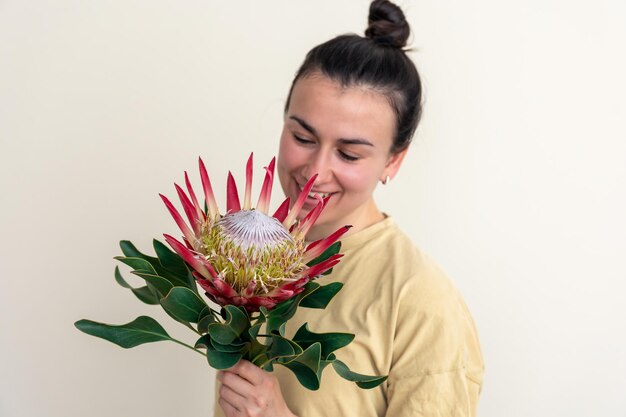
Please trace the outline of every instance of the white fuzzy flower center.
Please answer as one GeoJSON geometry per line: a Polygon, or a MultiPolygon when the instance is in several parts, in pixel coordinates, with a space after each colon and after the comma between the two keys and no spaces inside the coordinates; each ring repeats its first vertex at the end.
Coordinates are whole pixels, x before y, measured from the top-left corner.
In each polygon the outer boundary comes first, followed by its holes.
{"type": "Polygon", "coordinates": [[[213,224],[207,223],[199,249],[222,278],[238,292],[246,291],[252,294],[263,294],[269,292],[286,281],[294,281],[305,267],[302,261],[305,245],[301,239],[294,239],[280,221],[264,213],[254,210],[242,210],[223,217],[213,224]]]}
{"type": "Polygon", "coordinates": [[[227,215],[220,219],[215,225],[222,230],[222,235],[243,251],[246,251],[253,246],[256,250],[271,249],[288,242],[293,244],[294,240],[282,224],[275,218],[255,210],[242,210],[235,213],[227,215]]]}

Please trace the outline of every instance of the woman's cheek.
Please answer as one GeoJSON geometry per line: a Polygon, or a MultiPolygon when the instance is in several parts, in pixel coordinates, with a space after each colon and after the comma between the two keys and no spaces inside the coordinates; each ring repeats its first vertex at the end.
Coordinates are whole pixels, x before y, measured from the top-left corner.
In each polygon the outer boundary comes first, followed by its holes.
{"type": "Polygon", "coordinates": [[[284,165],[286,169],[292,169],[298,166],[304,158],[302,150],[294,141],[284,137],[281,141],[280,151],[280,156],[281,164],[284,165]]]}
{"type": "Polygon", "coordinates": [[[354,191],[369,190],[373,188],[371,184],[373,176],[371,170],[362,168],[351,167],[345,167],[339,171],[339,179],[344,189],[354,191]]]}

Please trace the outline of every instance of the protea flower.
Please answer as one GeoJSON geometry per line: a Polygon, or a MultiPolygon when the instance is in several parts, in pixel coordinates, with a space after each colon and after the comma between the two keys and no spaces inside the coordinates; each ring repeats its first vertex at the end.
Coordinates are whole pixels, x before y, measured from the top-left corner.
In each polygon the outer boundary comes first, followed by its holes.
{"type": "Polygon", "coordinates": [[[288,197],[272,215],[268,214],[275,164],[275,157],[268,165],[258,202],[253,209],[251,202],[252,186],[252,153],[246,165],[246,184],[242,207],[235,181],[229,171],[227,183],[227,207],[224,216],[219,213],[209,178],[203,160],[199,158],[199,170],[205,197],[205,209],[200,205],[185,171],[185,182],[187,193],[175,183],[175,187],[187,218],[189,225],[166,196],[160,195],[183,234],[183,243],[168,234],[164,234],[165,239],[177,254],[181,256],[192,269],[193,275],[211,300],[223,306],[230,304],[244,307],[249,311],[258,311],[261,306],[271,309],[277,304],[302,292],[306,283],[330,269],[339,262],[340,254],[336,254],[316,263],[317,258],[346,232],[350,226],[344,226],[326,238],[308,244],[304,242],[305,235],[320,215],[327,200],[316,194],[317,205],[301,220],[297,218],[317,176],[313,176],[307,183],[292,208],[288,197]]]}

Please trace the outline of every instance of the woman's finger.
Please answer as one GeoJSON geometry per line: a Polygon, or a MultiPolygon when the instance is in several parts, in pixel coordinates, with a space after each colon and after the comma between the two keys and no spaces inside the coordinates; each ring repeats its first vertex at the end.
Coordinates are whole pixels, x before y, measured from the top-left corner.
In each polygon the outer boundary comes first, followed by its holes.
{"type": "Polygon", "coordinates": [[[239,374],[231,370],[222,371],[218,377],[218,378],[222,385],[229,388],[243,396],[249,395],[250,392],[253,391],[254,387],[250,382],[239,374]]]}
{"type": "Polygon", "coordinates": [[[236,409],[241,410],[246,401],[246,397],[240,393],[225,385],[222,385],[219,390],[219,397],[224,400],[236,409]]]}
{"type": "Polygon", "coordinates": [[[246,360],[240,360],[236,365],[226,371],[234,372],[246,380],[253,385],[258,385],[262,383],[265,377],[265,373],[262,369],[257,366],[246,360]]]}
{"type": "Polygon", "coordinates": [[[240,415],[241,414],[239,409],[222,397],[220,397],[218,402],[227,417],[235,417],[240,415]]]}

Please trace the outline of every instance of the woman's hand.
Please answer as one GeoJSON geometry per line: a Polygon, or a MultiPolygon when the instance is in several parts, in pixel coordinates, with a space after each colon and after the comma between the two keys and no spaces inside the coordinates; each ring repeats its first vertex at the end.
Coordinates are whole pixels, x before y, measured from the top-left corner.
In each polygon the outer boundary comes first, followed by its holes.
{"type": "Polygon", "coordinates": [[[227,417],[295,417],[288,408],[282,395],[278,381],[274,375],[261,369],[250,362],[242,359],[232,368],[219,372],[217,377],[221,384],[219,392],[219,403],[227,417]]]}

